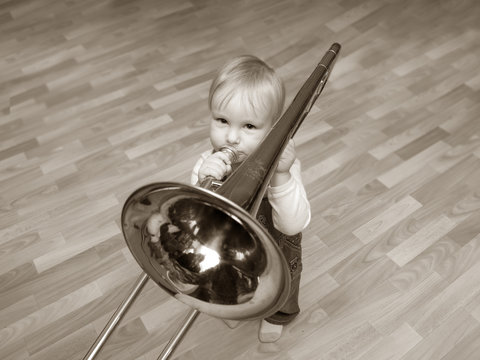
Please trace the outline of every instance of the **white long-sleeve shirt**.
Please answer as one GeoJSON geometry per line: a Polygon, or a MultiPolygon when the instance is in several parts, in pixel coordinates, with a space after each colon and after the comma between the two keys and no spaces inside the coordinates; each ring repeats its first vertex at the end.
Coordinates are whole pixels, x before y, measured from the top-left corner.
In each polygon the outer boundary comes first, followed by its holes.
{"type": "MultiPolygon", "coordinates": [[[[301,165],[299,159],[296,159],[290,169],[291,179],[282,185],[276,187],[268,186],[267,191],[268,199],[272,207],[272,216],[274,227],[281,232],[287,235],[294,235],[304,230],[309,223],[311,218],[310,204],[307,198],[306,193],[301,177],[301,165]]],[[[191,184],[197,185],[198,181],[198,171],[207,157],[212,154],[212,149],[201,154],[193,169],[191,176],[191,184]]]]}

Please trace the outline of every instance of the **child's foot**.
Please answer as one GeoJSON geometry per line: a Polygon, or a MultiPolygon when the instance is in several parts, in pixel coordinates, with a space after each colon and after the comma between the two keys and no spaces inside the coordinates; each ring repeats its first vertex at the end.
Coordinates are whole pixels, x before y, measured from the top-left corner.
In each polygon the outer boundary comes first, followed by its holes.
{"type": "Polygon", "coordinates": [[[229,328],[234,329],[240,324],[240,321],[236,320],[233,320],[223,319],[223,321],[229,328]]]}
{"type": "Polygon", "coordinates": [[[259,334],[259,340],[264,343],[269,343],[276,342],[281,336],[283,328],[283,326],[270,323],[265,320],[262,320],[260,325],[259,334]]]}

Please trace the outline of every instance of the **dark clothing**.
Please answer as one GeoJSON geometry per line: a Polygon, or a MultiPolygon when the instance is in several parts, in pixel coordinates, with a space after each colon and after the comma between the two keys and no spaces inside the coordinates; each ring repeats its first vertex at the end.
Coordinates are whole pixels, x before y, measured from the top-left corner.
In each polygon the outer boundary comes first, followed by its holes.
{"type": "Polygon", "coordinates": [[[291,278],[291,285],[290,294],[285,304],[274,314],[265,320],[273,324],[284,325],[292,321],[298,314],[300,310],[298,303],[299,289],[302,268],[301,251],[301,246],[302,232],[290,237],[274,228],[272,217],[272,207],[266,197],[264,197],[257,213],[257,219],[268,231],[274,239],[284,255],[289,267],[291,278]]]}

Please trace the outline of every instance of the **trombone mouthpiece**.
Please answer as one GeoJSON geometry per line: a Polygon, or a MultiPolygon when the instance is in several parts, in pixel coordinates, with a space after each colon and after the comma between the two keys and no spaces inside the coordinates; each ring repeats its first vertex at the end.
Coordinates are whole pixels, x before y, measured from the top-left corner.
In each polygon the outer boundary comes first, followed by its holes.
{"type": "Polygon", "coordinates": [[[238,154],[237,150],[233,147],[228,145],[226,145],[222,147],[218,150],[224,153],[228,156],[230,160],[230,164],[236,163],[238,160],[238,154]]]}

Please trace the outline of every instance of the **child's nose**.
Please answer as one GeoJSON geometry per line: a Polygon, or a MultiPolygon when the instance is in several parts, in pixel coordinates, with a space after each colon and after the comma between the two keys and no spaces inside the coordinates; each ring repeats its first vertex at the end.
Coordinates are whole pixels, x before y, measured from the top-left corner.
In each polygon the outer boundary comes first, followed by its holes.
{"type": "Polygon", "coordinates": [[[227,135],[227,142],[230,144],[238,144],[239,142],[239,133],[237,129],[231,128],[230,128],[227,135]]]}

